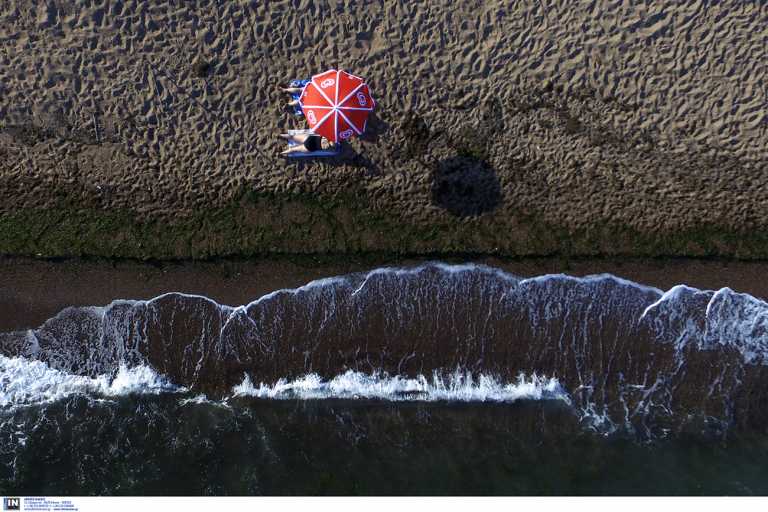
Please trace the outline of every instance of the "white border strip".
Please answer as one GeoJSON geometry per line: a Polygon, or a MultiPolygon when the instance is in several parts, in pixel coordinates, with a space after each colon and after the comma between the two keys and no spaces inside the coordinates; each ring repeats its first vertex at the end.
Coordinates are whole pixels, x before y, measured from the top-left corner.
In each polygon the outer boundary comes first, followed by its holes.
{"type": "Polygon", "coordinates": [[[364,510],[372,512],[390,512],[394,510],[443,510],[448,511],[481,510],[485,512],[508,512],[512,510],[532,510],[547,512],[567,510],[571,512],[591,512],[607,510],[620,510],[624,512],[644,512],[651,510],[657,512],[678,511],[688,509],[706,512],[738,508],[740,512],[764,511],[768,501],[765,497],[734,498],[716,497],[581,497],[475,497],[457,496],[445,497],[384,497],[380,496],[362,497],[182,497],[157,496],[153,497],[51,497],[21,498],[21,511],[28,510],[24,505],[25,499],[60,503],[67,502],[72,506],[68,510],[84,512],[109,510],[113,512],[145,512],[179,510],[187,512],[210,512],[214,510],[232,511],[287,512],[299,511],[334,512],[353,510],[364,510]]]}

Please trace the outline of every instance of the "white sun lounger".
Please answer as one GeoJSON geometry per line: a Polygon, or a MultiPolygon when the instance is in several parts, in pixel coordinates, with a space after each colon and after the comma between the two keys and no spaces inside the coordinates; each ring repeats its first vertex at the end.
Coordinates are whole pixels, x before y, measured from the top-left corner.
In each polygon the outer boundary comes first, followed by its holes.
{"type": "MultiPolygon", "coordinates": [[[[336,143],[334,149],[324,150],[320,150],[312,152],[292,152],[284,156],[290,158],[324,157],[338,156],[341,152],[341,147],[339,143],[336,143]]],[[[304,129],[302,130],[288,130],[287,133],[291,135],[303,135],[312,133],[310,130],[304,129]]],[[[298,144],[291,140],[287,142],[289,146],[294,146],[298,144]]]]}

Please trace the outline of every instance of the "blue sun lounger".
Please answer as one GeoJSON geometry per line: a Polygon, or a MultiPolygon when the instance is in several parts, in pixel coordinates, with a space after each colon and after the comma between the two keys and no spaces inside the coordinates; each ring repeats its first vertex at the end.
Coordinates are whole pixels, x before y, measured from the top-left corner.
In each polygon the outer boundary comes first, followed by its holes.
{"type": "MultiPolygon", "coordinates": [[[[293,80],[289,83],[289,87],[294,88],[304,88],[312,79],[305,79],[303,80],[293,80]]],[[[300,105],[296,105],[294,108],[294,115],[299,116],[303,116],[303,111],[300,105]]],[[[301,93],[291,93],[291,100],[299,100],[301,93]]]]}
{"type": "MultiPolygon", "coordinates": [[[[288,158],[294,158],[331,157],[341,155],[341,144],[336,142],[334,149],[313,151],[314,152],[294,152],[284,155],[288,158]]],[[[288,130],[287,133],[291,135],[300,135],[313,133],[310,130],[304,129],[302,130],[288,130]]],[[[293,146],[297,145],[297,143],[289,140],[288,145],[293,146]]]]}

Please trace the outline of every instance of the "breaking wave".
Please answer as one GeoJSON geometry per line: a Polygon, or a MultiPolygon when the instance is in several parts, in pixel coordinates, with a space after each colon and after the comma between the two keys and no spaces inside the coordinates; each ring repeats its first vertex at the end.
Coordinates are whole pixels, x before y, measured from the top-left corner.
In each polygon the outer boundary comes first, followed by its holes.
{"type": "Polygon", "coordinates": [[[119,300],[103,307],[70,307],[34,330],[0,334],[2,405],[43,402],[81,390],[106,395],[143,389],[159,392],[187,389],[192,394],[218,400],[234,395],[270,398],[368,398],[394,400],[514,401],[519,398],[564,400],[607,430],[623,427],[645,435],[682,430],[693,421],[763,431],[768,423],[768,303],[726,288],[710,292],[679,285],[666,292],[609,275],[587,276],[548,275],[524,279],[487,266],[432,263],[412,268],[387,268],[315,281],[296,289],[275,291],[241,307],[223,306],[205,297],[171,293],[146,301],[119,300]]]}
{"type": "Polygon", "coordinates": [[[245,396],[274,399],[357,399],[361,398],[402,401],[513,402],[519,400],[561,400],[570,404],[568,396],[556,379],[534,376],[529,379],[521,374],[514,383],[503,383],[492,377],[481,375],[476,379],[469,373],[456,372],[445,377],[436,372],[431,378],[420,375],[415,378],[378,374],[370,375],[350,370],[327,381],[315,373],[290,381],[283,379],[272,385],[261,383],[256,387],[247,375],[243,382],[233,388],[234,397],[245,396]]]}
{"type": "Polygon", "coordinates": [[[101,375],[94,378],[76,375],[50,368],[46,363],[18,357],[10,358],[0,355],[0,407],[5,408],[20,406],[40,405],[57,401],[76,395],[97,395],[107,397],[118,397],[136,393],[153,394],[184,391],[184,388],[174,385],[147,366],[128,367],[121,365],[114,376],[101,375]]]}

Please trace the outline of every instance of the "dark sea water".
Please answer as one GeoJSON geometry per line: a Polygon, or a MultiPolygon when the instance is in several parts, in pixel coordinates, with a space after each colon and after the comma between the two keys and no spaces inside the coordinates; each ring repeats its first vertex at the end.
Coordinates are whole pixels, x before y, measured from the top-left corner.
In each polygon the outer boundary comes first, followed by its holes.
{"type": "Polygon", "coordinates": [[[102,403],[76,396],[43,408],[31,408],[6,416],[1,430],[3,452],[0,457],[3,494],[145,494],[174,495],[329,494],[486,494],[519,495],[586,494],[752,495],[768,493],[768,440],[713,439],[690,433],[644,444],[622,435],[604,436],[583,429],[567,409],[557,404],[529,402],[511,404],[387,403],[364,401],[246,401],[227,408],[211,404],[180,405],[178,396],[132,396],[102,403]]]}
{"type": "Polygon", "coordinates": [[[148,301],[120,300],[106,306],[69,308],[35,329],[0,334],[0,487],[2,494],[158,494],[162,495],[339,494],[684,494],[768,494],[768,303],[730,290],[704,291],[679,285],[666,292],[608,275],[575,278],[559,274],[523,279],[486,266],[429,264],[407,269],[385,269],[316,281],[298,289],[276,291],[242,306],[224,306],[204,297],[170,293],[148,301]]]}

